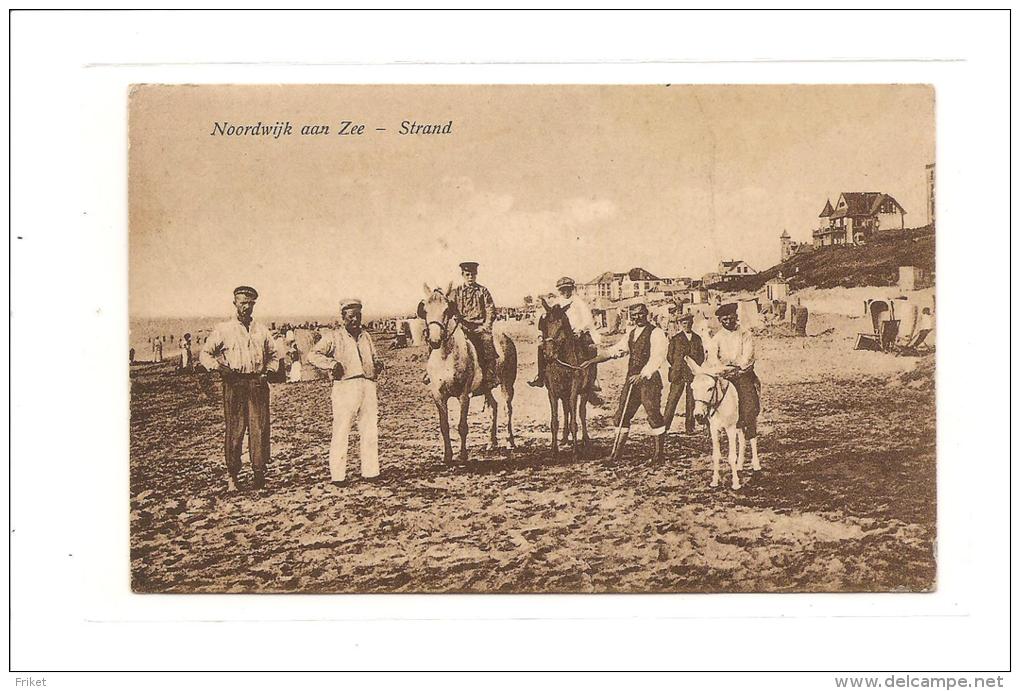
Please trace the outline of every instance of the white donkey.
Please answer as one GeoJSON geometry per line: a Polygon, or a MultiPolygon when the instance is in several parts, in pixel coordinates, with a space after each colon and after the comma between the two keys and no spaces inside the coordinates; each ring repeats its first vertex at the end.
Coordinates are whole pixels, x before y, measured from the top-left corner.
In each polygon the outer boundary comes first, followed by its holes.
{"type": "MultiPolygon", "coordinates": [[[[732,489],[739,489],[741,485],[739,480],[738,471],[742,469],[745,449],[745,440],[743,432],[737,428],[739,409],[738,391],[732,384],[718,373],[708,368],[700,366],[689,356],[684,358],[694,375],[691,390],[695,403],[694,410],[695,420],[702,424],[707,420],[711,432],[713,459],[713,475],[711,483],[712,487],[718,486],[720,479],[720,463],[721,457],[720,438],[720,430],[725,430],[728,446],[728,460],[732,475],[732,489]]],[[[752,470],[761,470],[757,447],[757,439],[751,439],[752,470]]]]}

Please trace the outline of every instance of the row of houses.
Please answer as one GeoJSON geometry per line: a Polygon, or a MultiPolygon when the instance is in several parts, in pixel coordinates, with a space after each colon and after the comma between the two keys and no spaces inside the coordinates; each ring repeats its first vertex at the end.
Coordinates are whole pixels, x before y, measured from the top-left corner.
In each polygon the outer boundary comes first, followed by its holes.
{"type": "MultiPolygon", "coordinates": [[[[698,303],[708,301],[708,287],[722,287],[736,279],[754,275],[758,272],[744,260],[728,259],[720,262],[718,271],[708,273],[697,279],[689,277],[659,277],[640,267],[621,272],[607,271],[586,282],[577,284],[577,291],[593,308],[603,310],[640,297],[647,297],[649,302],[698,303]]],[[[882,192],[842,192],[834,204],[827,198],[820,214],[818,228],[812,230],[812,242],[796,242],[785,229],[780,237],[780,261],[785,261],[796,254],[831,245],[853,245],[867,243],[876,233],[887,230],[902,230],[905,226],[905,210],[893,196],[882,192]]],[[[930,198],[928,214],[930,224],[934,221],[934,164],[927,169],[930,198]]],[[[780,293],[784,290],[777,285],[774,292],[780,293]]]]}
{"type": "Polygon", "coordinates": [[[718,271],[707,274],[698,279],[687,277],[659,277],[644,269],[637,267],[624,272],[607,271],[584,283],[579,283],[576,288],[579,295],[594,308],[604,308],[616,302],[646,296],[659,297],[676,302],[687,302],[698,303],[705,299],[706,289],[710,286],[728,281],[738,277],[753,275],[757,272],[744,260],[725,260],[720,263],[718,271]]]}

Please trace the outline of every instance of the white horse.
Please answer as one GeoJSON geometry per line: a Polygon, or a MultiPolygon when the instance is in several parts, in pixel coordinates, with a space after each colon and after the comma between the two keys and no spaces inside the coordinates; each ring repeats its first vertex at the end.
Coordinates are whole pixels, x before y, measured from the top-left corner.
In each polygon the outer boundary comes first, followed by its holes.
{"type": "MultiPolygon", "coordinates": [[[[699,365],[689,357],[684,358],[694,375],[691,387],[691,392],[695,401],[694,412],[695,420],[702,424],[707,420],[711,432],[713,459],[713,475],[711,483],[712,488],[718,486],[720,479],[720,464],[721,458],[720,431],[724,430],[727,436],[728,458],[732,476],[732,488],[738,490],[741,486],[737,471],[742,470],[745,447],[745,438],[742,430],[738,429],[739,404],[738,393],[735,387],[718,373],[699,365]]],[[[752,470],[761,470],[757,447],[757,439],[751,439],[752,470]]]]}

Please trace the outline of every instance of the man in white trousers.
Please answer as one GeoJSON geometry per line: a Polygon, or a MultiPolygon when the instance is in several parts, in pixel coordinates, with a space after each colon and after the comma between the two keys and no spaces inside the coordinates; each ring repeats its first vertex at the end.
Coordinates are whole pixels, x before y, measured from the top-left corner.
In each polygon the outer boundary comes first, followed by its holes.
{"type": "Polygon", "coordinates": [[[331,481],[335,487],[346,484],[346,477],[349,437],[352,425],[357,417],[360,439],[361,477],[368,479],[379,476],[378,443],[378,412],[376,379],[383,366],[377,355],[371,336],[362,327],[362,302],[353,298],[340,301],[342,327],[324,335],[309,352],[308,361],[316,367],[331,372],[333,380],[331,396],[333,421],[329,458],[331,481]]]}

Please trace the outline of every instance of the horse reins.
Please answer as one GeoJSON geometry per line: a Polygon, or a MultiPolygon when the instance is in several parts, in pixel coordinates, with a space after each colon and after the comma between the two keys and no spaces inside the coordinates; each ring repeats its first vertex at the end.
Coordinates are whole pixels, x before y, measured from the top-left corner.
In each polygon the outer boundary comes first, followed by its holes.
{"type": "Polygon", "coordinates": [[[714,383],[710,400],[706,401],[701,399],[693,399],[697,402],[705,404],[707,409],[706,418],[712,417],[721,405],[724,398],[728,390],[723,388],[722,384],[723,376],[705,375],[712,377],[714,383]]]}
{"type": "MultiPolygon", "coordinates": [[[[585,371],[587,367],[571,364],[563,361],[558,355],[552,359],[552,363],[554,363],[569,369],[576,371],[585,371]]],[[[556,344],[558,353],[560,349],[560,345],[567,343],[567,338],[562,338],[564,339],[545,341],[556,344]]]]}
{"type": "Polygon", "coordinates": [[[430,350],[436,350],[442,347],[446,342],[456,331],[456,330],[460,325],[460,321],[457,319],[453,329],[448,329],[449,318],[442,322],[431,320],[426,322],[426,329],[432,325],[437,325],[441,330],[442,335],[439,342],[439,345],[433,347],[430,339],[428,339],[428,343],[430,350]]]}

